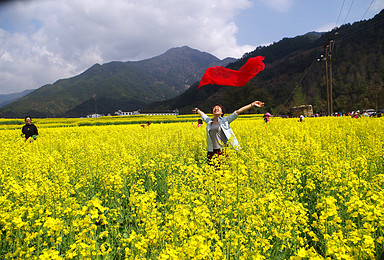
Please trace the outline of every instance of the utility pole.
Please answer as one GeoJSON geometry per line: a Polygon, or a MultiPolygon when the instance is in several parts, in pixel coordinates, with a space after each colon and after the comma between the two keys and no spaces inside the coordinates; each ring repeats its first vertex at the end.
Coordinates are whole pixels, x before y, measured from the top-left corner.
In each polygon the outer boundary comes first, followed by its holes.
{"type": "Polygon", "coordinates": [[[330,113],[333,114],[333,85],[332,68],[332,49],[334,42],[335,41],[331,40],[330,45],[328,49],[329,55],[329,69],[330,87],[330,113]]]}
{"type": "Polygon", "coordinates": [[[330,113],[330,104],[329,87],[329,83],[328,66],[328,47],[330,46],[326,45],[325,48],[325,64],[326,72],[325,70],[326,78],[326,90],[327,108],[327,114],[329,117],[330,113]]]}
{"type": "Polygon", "coordinates": [[[335,32],[335,33],[331,35],[328,39],[326,44],[324,46],[325,54],[324,61],[325,59],[326,69],[326,77],[327,97],[327,109],[328,115],[334,114],[333,113],[333,98],[332,94],[333,90],[332,69],[332,49],[334,44],[334,40],[332,40],[333,36],[339,33],[335,32]],[[329,65],[328,67],[328,63],[329,61],[329,65]]]}

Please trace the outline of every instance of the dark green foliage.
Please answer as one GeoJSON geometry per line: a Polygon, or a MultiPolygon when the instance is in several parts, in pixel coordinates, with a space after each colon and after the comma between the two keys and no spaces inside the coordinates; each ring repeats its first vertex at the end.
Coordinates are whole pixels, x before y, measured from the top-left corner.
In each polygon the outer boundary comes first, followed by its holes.
{"type": "Polygon", "coordinates": [[[324,46],[331,34],[337,33],[334,37],[334,46],[332,55],[333,85],[333,111],[346,112],[371,108],[384,108],[384,98],[382,94],[384,86],[384,10],[371,20],[358,22],[352,25],[348,24],[328,33],[321,34],[311,33],[290,39],[286,38],[267,47],[259,47],[252,52],[245,54],[242,58],[226,67],[237,70],[251,57],[264,56],[266,68],[242,88],[209,86],[204,86],[197,90],[197,86],[193,85],[189,90],[179,96],[167,101],[151,105],[155,108],[172,109],[178,108],[181,113],[190,113],[191,109],[197,106],[208,112],[212,103],[221,102],[226,106],[228,111],[232,111],[253,100],[263,100],[266,104],[265,109],[252,110],[248,112],[259,112],[268,111],[277,114],[283,114],[288,111],[290,106],[302,105],[301,102],[313,105],[314,111],[322,114],[327,112],[326,95],[325,62],[317,60],[324,51],[324,46]]]}

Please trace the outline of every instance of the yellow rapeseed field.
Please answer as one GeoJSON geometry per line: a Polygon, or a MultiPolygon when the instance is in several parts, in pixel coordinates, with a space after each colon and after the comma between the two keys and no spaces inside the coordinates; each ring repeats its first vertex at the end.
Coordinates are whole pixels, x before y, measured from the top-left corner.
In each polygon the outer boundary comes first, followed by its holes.
{"type": "Polygon", "coordinates": [[[205,127],[195,128],[190,124],[198,119],[196,115],[183,118],[137,118],[129,123],[123,119],[106,118],[84,121],[69,119],[33,120],[40,132],[36,141],[26,142],[20,137],[22,122],[1,119],[0,168],[0,259],[383,259],[384,253],[384,118],[308,118],[301,123],[296,119],[272,118],[269,124],[264,123],[261,117],[243,115],[231,125],[242,147],[238,152],[228,147],[226,160],[216,167],[206,165],[206,152],[205,127]],[[154,121],[149,127],[140,127],[140,121],[154,121]]]}

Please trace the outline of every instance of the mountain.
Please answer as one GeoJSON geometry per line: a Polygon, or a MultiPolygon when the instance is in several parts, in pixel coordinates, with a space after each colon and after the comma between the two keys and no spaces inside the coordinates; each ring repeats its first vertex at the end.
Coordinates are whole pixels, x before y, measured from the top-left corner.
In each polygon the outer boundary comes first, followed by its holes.
{"type": "Polygon", "coordinates": [[[25,91],[15,93],[7,94],[0,94],[0,108],[14,101],[15,101],[20,98],[32,92],[34,90],[23,90],[25,91]]]}
{"type": "Polygon", "coordinates": [[[240,107],[255,100],[262,100],[267,105],[262,109],[253,109],[248,112],[264,112],[268,111],[274,114],[290,114],[290,107],[306,104],[312,104],[316,113],[327,114],[327,98],[325,70],[325,63],[322,57],[325,45],[332,35],[332,56],[328,58],[332,64],[332,89],[333,111],[346,112],[372,108],[377,110],[384,107],[384,10],[370,20],[347,24],[326,33],[310,33],[292,38],[285,38],[267,47],[258,47],[254,51],[247,53],[239,60],[226,66],[231,69],[238,70],[250,57],[265,56],[265,70],[261,72],[242,88],[206,85],[197,90],[198,82],[192,85],[188,90],[176,97],[164,102],[155,102],[145,108],[149,110],[161,110],[179,109],[180,113],[191,113],[192,107],[198,107],[205,111],[209,112],[213,104],[220,103],[226,107],[227,111],[231,112],[240,107]]]}
{"type": "Polygon", "coordinates": [[[271,112],[275,114],[288,114],[291,107],[306,104],[312,104],[315,111],[322,114],[327,113],[327,94],[325,64],[322,57],[327,42],[332,37],[332,56],[328,57],[332,65],[332,88],[333,111],[345,112],[372,108],[376,109],[384,107],[384,10],[371,19],[344,25],[326,33],[310,32],[304,35],[284,39],[269,46],[259,47],[237,60],[231,59],[221,61],[213,55],[186,47],[174,48],[157,57],[137,62],[113,62],[101,65],[97,64],[76,77],[60,80],[53,84],[44,86],[22,98],[0,109],[0,117],[22,117],[26,114],[36,117],[81,116],[95,112],[95,101],[92,97],[96,94],[97,113],[112,113],[118,109],[129,111],[139,109],[160,111],[177,109],[182,113],[191,113],[192,108],[197,106],[203,110],[209,112],[212,104],[222,103],[229,112],[255,100],[263,100],[266,105],[261,109],[252,109],[248,112],[271,112]],[[207,67],[218,65],[237,70],[250,58],[264,55],[266,68],[243,87],[239,88],[234,87],[204,86],[197,90],[198,82],[207,67]]]}
{"type": "Polygon", "coordinates": [[[185,91],[192,84],[201,78],[206,68],[219,65],[224,66],[236,59],[230,58],[221,61],[213,55],[184,46],[184,47],[173,48],[156,57],[140,61],[120,62],[116,61],[101,65],[97,63],[81,74],[72,78],[59,80],[53,84],[45,85],[12,103],[7,105],[0,109],[0,117],[22,117],[27,114],[33,117],[78,117],[87,115],[95,112],[95,101],[97,113],[113,113],[119,109],[131,111],[139,109],[152,102],[167,100],[185,91]]]}

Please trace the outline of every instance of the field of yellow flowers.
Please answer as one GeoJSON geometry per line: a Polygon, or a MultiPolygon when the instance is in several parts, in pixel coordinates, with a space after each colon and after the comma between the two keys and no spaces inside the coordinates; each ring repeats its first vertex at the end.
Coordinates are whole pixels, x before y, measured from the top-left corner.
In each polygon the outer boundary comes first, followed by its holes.
{"type": "Polygon", "coordinates": [[[40,130],[36,141],[26,142],[20,137],[22,121],[1,119],[0,166],[0,259],[384,259],[384,118],[309,118],[305,120],[272,118],[270,124],[265,124],[261,117],[242,115],[231,125],[243,149],[237,151],[227,148],[228,155],[218,168],[206,164],[205,127],[196,128],[191,124],[199,119],[196,115],[182,119],[153,118],[137,118],[129,123],[121,119],[98,119],[78,122],[74,119],[37,119],[33,121],[40,130]],[[140,127],[140,120],[154,122],[148,127],[140,127]]]}

